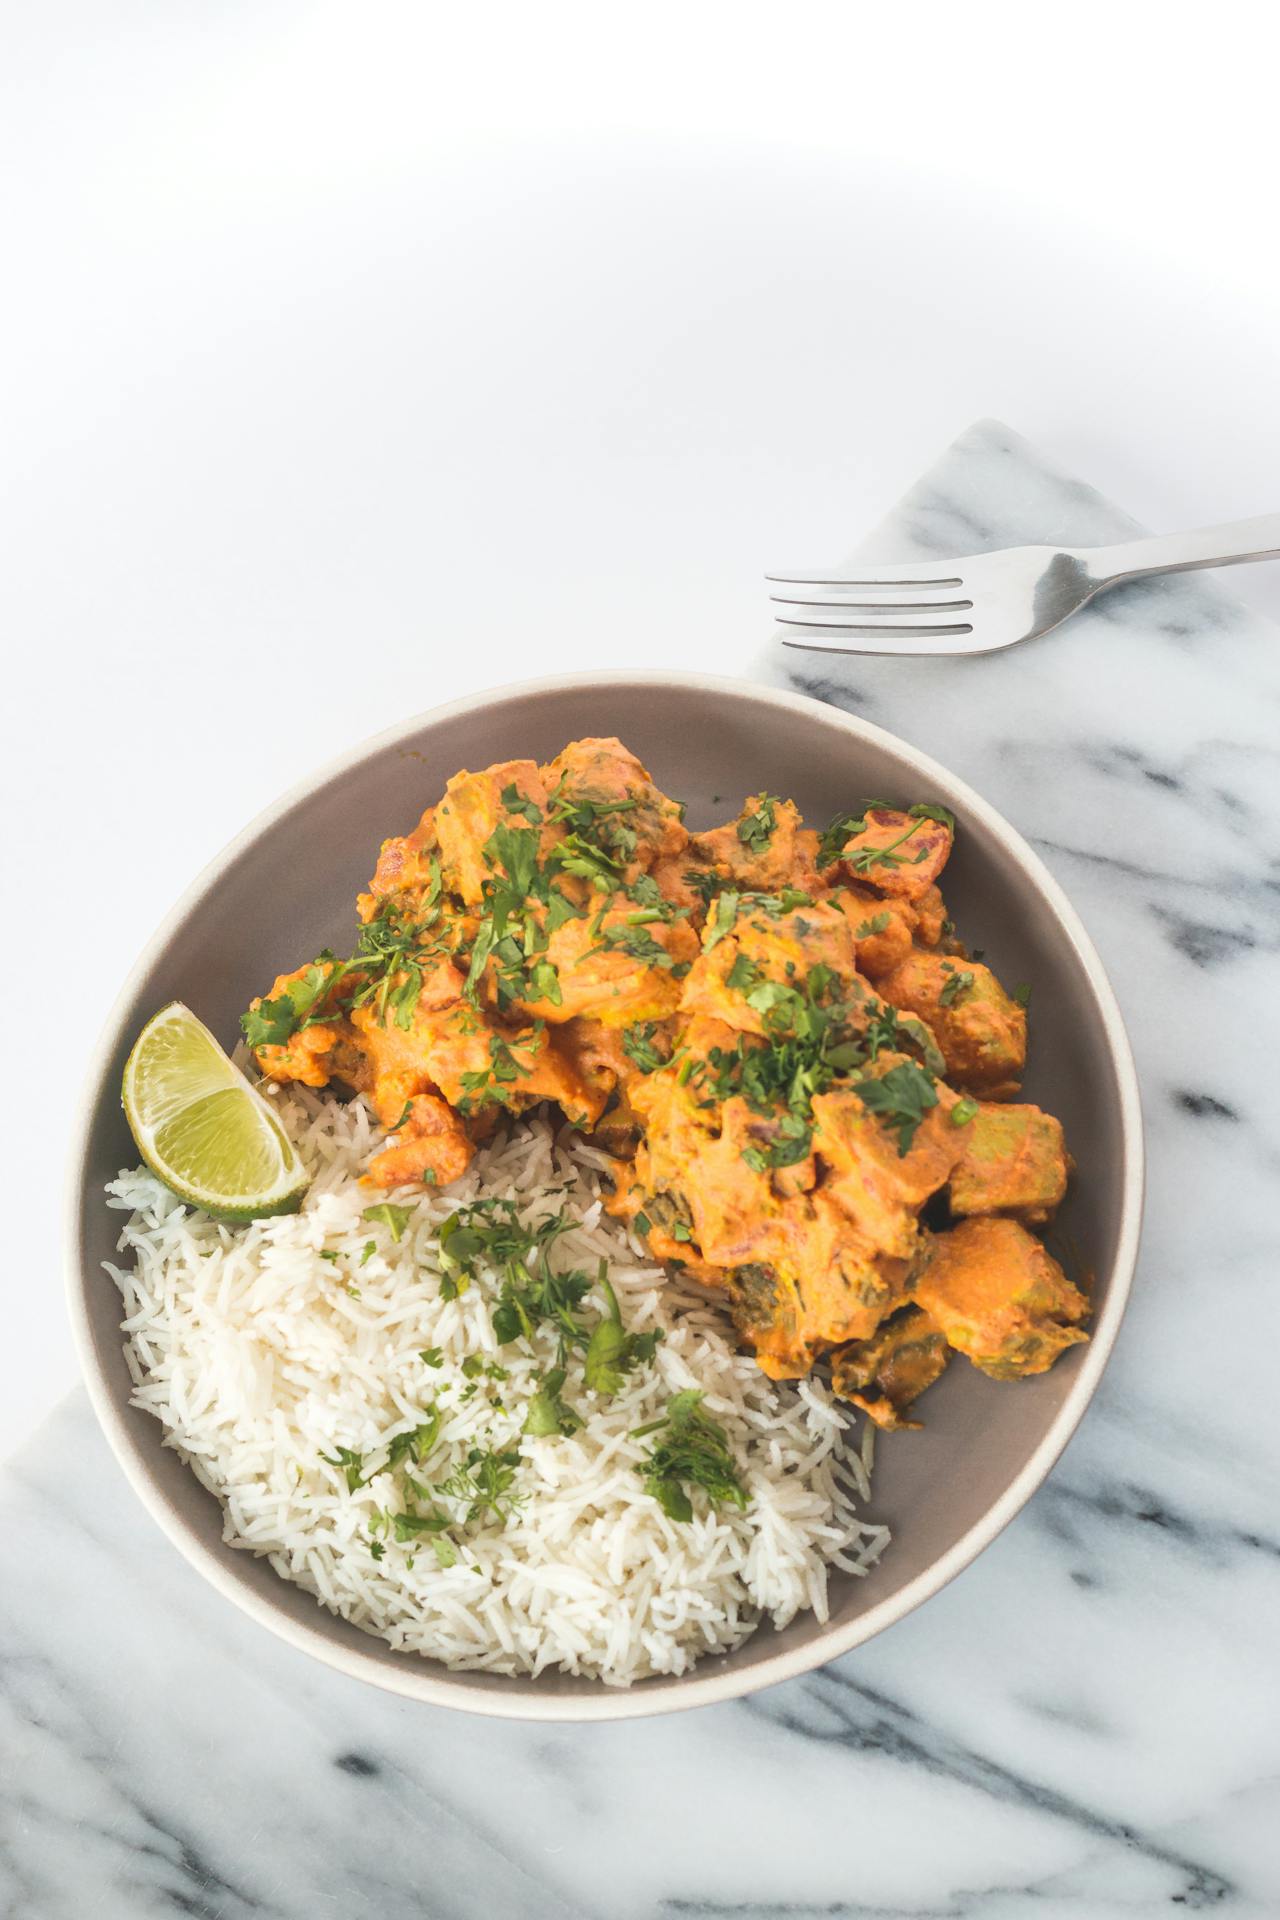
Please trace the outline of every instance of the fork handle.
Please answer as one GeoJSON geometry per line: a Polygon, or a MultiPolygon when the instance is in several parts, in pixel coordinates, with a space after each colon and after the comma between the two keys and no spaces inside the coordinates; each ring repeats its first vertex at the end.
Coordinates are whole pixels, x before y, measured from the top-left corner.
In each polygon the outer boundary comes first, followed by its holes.
{"type": "Polygon", "coordinates": [[[1082,555],[1100,585],[1149,574],[1220,566],[1280,557],[1280,513],[1223,525],[1085,550],[1082,555]]]}

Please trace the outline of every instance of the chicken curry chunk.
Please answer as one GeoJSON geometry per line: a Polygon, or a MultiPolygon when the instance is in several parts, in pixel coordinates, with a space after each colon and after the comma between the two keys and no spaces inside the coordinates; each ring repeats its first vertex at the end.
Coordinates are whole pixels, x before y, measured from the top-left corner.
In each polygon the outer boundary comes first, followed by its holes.
{"type": "Polygon", "coordinates": [[[913,1298],[940,1327],[948,1343],[994,1379],[1009,1380],[1046,1371],[1064,1348],[1087,1338],[1079,1324],[1088,1312],[1088,1302],[1039,1240],[1013,1219],[989,1216],[967,1219],[935,1239],[928,1259],[913,1283],[913,1298]]]}
{"type": "Polygon", "coordinates": [[[518,758],[454,775],[408,833],[385,840],[358,908],[359,933],[349,959],[327,952],[275,981],[242,1021],[259,1070],[274,1081],[341,1086],[367,1099],[385,1131],[365,1177],[383,1189],[448,1186],[497,1128],[547,1103],[614,1157],[613,1207],[661,1259],[711,1290],[769,1376],[791,1380],[828,1365],[835,1390],[887,1429],[915,1425],[908,1409],[957,1352],[1001,1380],[1038,1372],[1083,1334],[1087,1303],[1035,1236],[1064,1198],[1070,1164],[1058,1122],[1035,1106],[1016,1103],[1026,1057],[1026,1010],[956,936],[940,887],[955,828],[944,807],[866,802],[815,832],[790,800],[757,791],[729,823],[690,834],[681,808],[618,739],[575,740],[546,764],[518,758]]]}
{"type": "Polygon", "coordinates": [[[878,980],[878,990],[893,1006],[916,1013],[929,1026],[943,1055],[947,1076],[956,1086],[991,1099],[1011,1098],[1019,1091],[1026,1054],[1026,1009],[1006,992],[989,968],[980,963],[926,951],[915,951],[878,980]]]}
{"type": "Polygon", "coordinates": [[[966,1132],[964,1156],[951,1175],[949,1193],[950,1211],[959,1216],[1008,1213],[1031,1226],[1050,1222],[1066,1193],[1069,1165],[1060,1121],[1034,1106],[980,1103],[966,1132]]]}
{"type": "Polygon", "coordinates": [[[890,1317],[869,1341],[835,1349],[830,1364],[835,1393],[863,1409],[883,1430],[916,1429],[921,1423],[907,1417],[906,1408],[940,1377],[951,1357],[944,1331],[922,1309],[910,1305],[890,1317]]]}

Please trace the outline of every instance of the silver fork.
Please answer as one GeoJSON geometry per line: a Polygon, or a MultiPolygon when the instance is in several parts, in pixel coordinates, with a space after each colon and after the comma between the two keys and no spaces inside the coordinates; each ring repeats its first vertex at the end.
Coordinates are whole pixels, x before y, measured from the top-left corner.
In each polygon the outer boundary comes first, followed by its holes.
{"type": "Polygon", "coordinates": [[[1094,548],[1027,546],[959,558],[883,566],[870,562],[853,577],[768,574],[777,620],[791,627],[824,630],[831,638],[783,636],[783,644],[800,649],[855,654],[975,654],[998,650],[1051,631],[1094,596],[1119,582],[1143,576],[1280,557],[1280,515],[1270,515],[1222,526],[1094,548]]]}

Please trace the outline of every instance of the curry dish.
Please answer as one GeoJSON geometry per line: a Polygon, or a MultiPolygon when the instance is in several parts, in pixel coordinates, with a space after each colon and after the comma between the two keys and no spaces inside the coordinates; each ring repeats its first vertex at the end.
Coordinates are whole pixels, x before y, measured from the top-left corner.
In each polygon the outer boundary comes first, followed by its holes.
{"type": "Polygon", "coordinates": [[[455,776],[409,835],[386,840],[358,909],[363,932],[349,961],[324,952],[255,1001],[242,1024],[263,1075],[319,1088],[335,1081],[366,1096],[388,1133],[367,1174],[377,1186],[448,1185],[504,1117],[548,1101],[613,1156],[613,1210],[631,1221],[654,1255],[717,1291],[768,1376],[787,1381],[827,1361],[836,1391],[888,1428],[915,1424],[906,1411],[957,1351],[995,1379],[1043,1373],[1065,1347],[1083,1340],[1088,1303],[1038,1237],[1063,1199],[1070,1166],[1059,1121],[1018,1098],[1026,1051],[1026,1009],[959,940],[937,884],[952,849],[955,821],[941,806],[865,803],[816,832],[788,800],[756,793],[731,823],[699,834],[617,739],[584,739],[543,766],[519,759],[455,776]]]}

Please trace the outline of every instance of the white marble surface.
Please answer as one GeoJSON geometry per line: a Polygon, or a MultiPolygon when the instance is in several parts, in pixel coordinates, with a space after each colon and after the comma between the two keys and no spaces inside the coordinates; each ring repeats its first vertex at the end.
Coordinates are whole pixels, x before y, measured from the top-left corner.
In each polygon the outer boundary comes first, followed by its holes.
{"type": "MultiPolygon", "coordinates": [[[[809,1917],[1142,1916],[1187,1909],[1262,1916],[1280,1911],[1280,1424],[1272,1382],[1277,1341],[1274,955],[1278,942],[1280,634],[1200,582],[1185,579],[1117,592],[1057,634],[1014,654],[957,663],[850,661],[765,650],[756,666],[906,734],[971,780],[1035,842],[1080,907],[1117,985],[1143,1074],[1152,1172],[1143,1259],[1130,1315],[1096,1404],[1047,1488],[970,1571],[911,1619],[823,1673],[721,1709],[613,1728],[542,1731],[436,1713],[363,1690],[279,1645],[207,1592],[136,1505],[77,1395],[0,1477],[0,1913],[8,1920],[189,1915],[208,1917],[610,1916],[809,1917]]],[[[1124,536],[1133,523],[989,424],[967,434],[874,537],[881,558],[1000,545],[1019,538],[1124,536]]]]}

